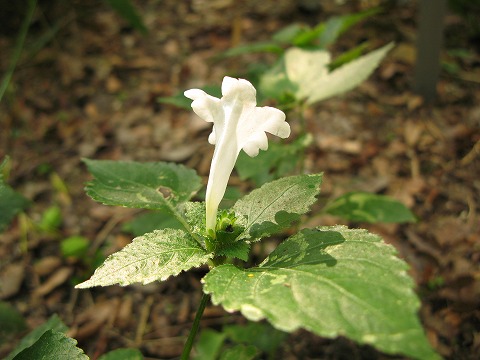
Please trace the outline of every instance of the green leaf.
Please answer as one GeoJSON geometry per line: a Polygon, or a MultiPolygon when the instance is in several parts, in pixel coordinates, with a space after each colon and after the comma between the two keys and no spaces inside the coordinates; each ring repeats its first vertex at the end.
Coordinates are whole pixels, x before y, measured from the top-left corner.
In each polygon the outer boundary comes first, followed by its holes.
{"type": "Polygon", "coordinates": [[[172,96],[160,97],[157,98],[157,102],[159,103],[173,105],[173,106],[187,110],[191,110],[191,100],[187,98],[183,95],[183,91],[178,93],[172,96]]]}
{"type": "Polygon", "coordinates": [[[52,315],[48,321],[33,330],[23,338],[13,351],[4,359],[6,360],[10,360],[14,358],[18,354],[24,350],[28,348],[38,341],[45,332],[49,330],[53,330],[55,332],[60,332],[64,333],[68,330],[67,326],[63,323],[57,315],[52,315]]]}
{"type": "Polygon", "coordinates": [[[10,223],[15,216],[29,205],[29,201],[24,197],[20,194],[14,191],[11,187],[7,185],[0,179],[0,231],[3,231],[10,223]]]}
{"type": "Polygon", "coordinates": [[[0,164],[0,182],[7,182],[10,174],[11,166],[11,161],[9,156],[5,156],[1,163],[0,164]]]}
{"type": "Polygon", "coordinates": [[[12,306],[8,303],[0,301],[0,324],[3,324],[0,328],[0,345],[7,341],[12,337],[18,333],[24,331],[26,328],[26,324],[24,319],[22,315],[12,306]]]}
{"type": "Polygon", "coordinates": [[[336,57],[329,65],[329,70],[333,70],[356,59],[360,57],[364,51],[368,48],[369,45],[368,42],[364,42],[357,46],[352,48],[336,57]]]}
{"type": "Polygon", "coordinates": [[[198,236],[202,237],[206,235],[206,213],[205,202],[187,202],[184,207],[186,220],[192,232],[198,236]]]}
{"type": "Polygon", "coordinates": [[[95,200],[107,205],[117,205],[134,208],[141,208],[165,211],[169,213],[175,213],[174,206],[188,201],[198,190],[201,186],[201,180],[194,170],[176,164],[160,162],[152,163],[144,163],[85,159],[88,168],[94,178],[86,187],[87,194],[95,200]]]}
{"type": "Polygon", "coordinates": [[[325,31],[326,23],[321,23],[316,26],[302,32],[298,33],[292,41],[292,45],[300,47],[308,47],[314,45],[316,41],[321,35],[325,31]]]}
{"type": "Polygon", "coordinates": [[[60,245],[61,252],[64,257],[68,257],[81,258],[85,256],[87,252],[90,245],[90,241],[86,238],[78,235],[74,235],[67,238],[63,240],[60,245]]]}
{"type": "MultiPolygon", "coordinates": [[[[237,218],[231,230],[227,231],[224,229],[216,229],[216,235],[217,237],[215,241],[209,240],[209,244],[212,248],[206,247],[209,249],[217,256],[225,256],[231,258],[237,258],[244,261],[247,261],[250,248],[250,245],[244,241],[238,239],[239,235],[243,232],[244,226],[243,228],[244,219],[234,216],[237,218]]],[[[192,233],[199,237],[202,243],[204,243],[206,239],[205,218],[205,202],[189,202],[185,204],[185,217],[192,233]]],[[[217,227],[219,224],[218,216],[219,218],[224,213],[220,212],[217,217],[217,227]]]]}
{"type": "Polygon", "coordinates": [[[285,67],[284,54],[273,66],[261,76],[258,88],[261,98],[272,98],[277,100],[281,102],[284,98],[289,98],[289,95],[293,95],[298,91],[298,87],[289,80],[286,73],[285,67]]]}
{"type": "Polygon", "coordinates": [[[331,17],[327,21],[320,23],[313,28],[297,33],[295,37],[291,41],[292,44],[299,47],[310,47],[318,44],[318,48],[326,49],[330,45],[334,43],[338,38],[342,34],[350,28],[362,20],[379,12],[380,8],[373,8],[362,12],[340,16],[331,17]]]}
{"type": "Polygon", "coordinates": [[[281,29],[275,33],[273,34],[272,39],[273,40],[278,43],[291,45],[295,37],[299,34],[310,30],[310,27],[307,26],[302,24],[291,24],[281,29]]]}
{"type": "Polygon", "coordinates": [[[200,334],[195,346],[195,356],[193,356],[193,360],[216,360],[219,355],[225,339],[227,334],[222,333],[209,329],[204,329],[200,334]]]}
{"type": "MultiPolygon", "coordinates": [[[[250,249],[250,245],[244,241],[240,240],[221,243],[221,239],[218,239],[222,246],[218,246],[214,251],[216,256],[225,256],[229,258],[237,258],[243,261],[247,261],[250,249]]],[[[218,237],[218,232],[217,235],[218,237]]]]}
{"type": "Polygon", "coordinates": [[[47,330],[34,344],[24,350],[14,357],[14,360],[51,359],[87,360],[89,359],[82,350],[76,347],[77,341],[74,339],[67,337],[64,333],[51,330],[47,330]]]}
{"type": "Polygon", "coordinates": [[[416,216],[403,204],[395,199],[387,196],[363,192],[350,192],[334,200],[324,208],[324,211],[332,215],[338,216],[351,221],[375,223],[377,222],[392,223],[416,222],[416,216]]]}
{"type": "Polygon", "coordinates": [[[419,301],[413,290],[414,283],[407,273],[408,265],[396,256],[396,250],[383,242],[381,238],[364,230],[351,230],[341,226],[306,229],[289,238],[273,251],[266,260],[257,267],[244,270],[231,265],[222,265],[214,268],[204,278],[204,292],[212,295],[212,302],[216,305],[221,304],[228,312],[239,311],[250,320],[257,321],[265,318],[279,330],[290,332],[303,328],[325,337],[346,336],[360,343],[370,344],[387,353],[401,354],[420,359],[439,359],[430,347],[418,318],[419,301]]]}
{"type": "Polygon", "coordinates": [[[164,229],[148,233],[136,238],[123,249],[109,256],[101,267],[97,269],[90,279],[76,286],[76,288],[87,288],[95,286],[106,286],[116,284],[124,286],[137,282],[145,284],[158,280],[163,281],[169,277],[178,275],[182,271],[186,271],[193,267],[198,267],[206,263],[211,257],[192,236],[181,230],[171,229],[164,229]]]}
{"type": "MultiPolygon", "coordinates": [[[[182,91],[172,96],[164,97],[158,97],[157,100],[160,103],[174,105],[174,106],[188,110],[191,110],[191,106],[192,100],[185,97],[183,91],[182,91]]],[[[222,96],[220,87],[216,85],[207,85],[200,88],[210,95],[220,98],[222,96]]]]}
{"type": "Polygon", "coordinates": [[[308,134],[297,139],[292,143],[288,144],[280,144],[272,141],[269,145],[268,151],[260,152],[257,156],[253,158],[249,156],[244,152],[240,153],[235,166],[241,180],[252,179],[257,186],[260,186],[267,182],[284,176],[294,171],[300,160],[302,160],[302,155],[305,149],[312,141],[312,136],[308,134]]]}
{"type": "Polygon", "coordinates": [[[138,13],[135,8],[129,0],[106,0],[115,11],[122,17],[129,22],[132,27],[139,31],[143,34],[146,34],[148,31],[141,17],[138,13]]]}
{"type": "Polygon", "coordinates": [[[142,354],[138,349],[128,348],[120,348],[122,349],[117,349],[109,352],[101,356],[98,360],[143,360],[144,358],[142,354]]]}
{"type": "Polygon", "coordinates": [[[255,43],[237,46],[227,50],[218,57],[224,58],[237,56],[246,54],[259,53],[265,52],[266,53],[273,53],[280,54],[283,52],[283,48],[274,42],[259,42],[255,43]]]}
{"type": "Polygon", "coordinates": [[[331,59],[329,53],[323,50],[310,51],[299,48],[290,48],[285,54],[285,68],[289,80],[299,88],[295,94],[297,100],[306,99],[306,103],[310,105],[353,89],[369,77],[394,44],[390,43],[381,48],[371,52],[330,72],[329,71],[329,66],[331,59]]]}
{"type": "MultiPolygon", "coordinates": [[[[246,326],[236,325],[227,326],[223,328],[223,332],[234,342],[239,343],[250,344],[269,354],[273,354],[287,337],[287,333],[277,330],[267,323],[260,323],[249,322],[246,326]]],[[[273,356],[269,357],[273,359],[273,356]]]]}
{"type": "Polygon", "coordinates": [[[258,349],[252,345],[245,345],[239,344],[222,352],[220,360],[251,360],[255,359],[258,353],[258,349]]]}
{"type": "Polygon", "coordinates": [[[282,178],[263,185],[261,188],[254,190],[236,203],[233,208],[237,217],[243,216],[247,217],[244,233],[240,238],[250,238],[254,240],[279,232],[291,226],[292,223],[298,221],[301,215],[309,211],[310,206],[316,201],[316,197],[320,191],[320,186],[322,179],[322,174],[317,174],[313,175],[301,175],[282,178]]]}
{"type": "Polygon", "coordinates": [[[139,236],[144,234],[148,232],[152,232],[155,230],[168,228],[177,229],[183,229],[184,225],[176,218],[170,214],[168,214],[161,212],[149,212],[140,215],[136,217],[132,220],[126,223],[122,226],[122,230],[130,233],[135,236],[139,236]]]}
{"type": "Polygon", "coordinates": [[[41,230],[48,231],[53,231],[57,230],[60,226],[62,222],[62,211],[58,206],[54,205],[48,208],[43,212],[42,217],[38,225],[41,230]]]}

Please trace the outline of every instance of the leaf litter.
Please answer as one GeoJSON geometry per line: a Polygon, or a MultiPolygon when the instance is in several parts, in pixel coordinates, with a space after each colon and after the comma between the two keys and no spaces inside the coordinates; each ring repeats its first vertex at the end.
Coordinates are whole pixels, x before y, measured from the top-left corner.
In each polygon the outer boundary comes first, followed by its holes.
{"type": "MultiPolygon", "coordinates": [[[[201,268],[152,287],[108,287],[80,293],[73,289],[73,278],[83,281],[93,270],[78,260],[62,258],[59,241],[73,235],[83,235],[107,255],[126,244],[120,223],[136,215],[119,208],[100,206],[88,199],[82,187],[90,179],[80,161],[82,157],[113,160],[178,161],[196,169],[205,181],[212,150],[206,143],[208,129],[192,122],[191,114],[156,101],[157,97],[170,95],[189,87],[219,82],[222,77],[269,56],[253,55],[212,63],[212,57],[236,44],[268,39],[271,33],[297,20],[314,24],[331,16],[359,10],[351,1],[339,7],[332,1],[323,2],[323,11],[302,12],[293,1],[279,1],[273,12],[255,0],[242,7],[230,2],[192,2],[192,7],[173,1],[156,2],[141,0],[135,2],[151,32],[143,38],[104,6],[65,2],[53,4],[46,15],[53,18],[63,13],[74,19],[33,57],[23,57],[13,79],[14,85],[0,105],[0,158],[10,154],[13,164],[9,184],[33,202],[25,218],[18,218],[0,237],[0,279],[10,281],[5,298],[19,310],[32,328],[46,321],[54,313],[58,313],[80,340],[80,346],[90,355],[120,347],[137,346],[149,357],[178,357],[199,299],[201,277],[206,273],[201,268]],[[40,231],[35,227],[45,210],[55,203],[62,209],[62,223],[53,234],[40,231]],[[61,201],[61,193],[51,186],[50,175],[54,171],[67,186],[71,202],[61,201]],[[142,311],[151,319],[143,329],[140,320],[142,311]],[[152,305],[145,307],[147,295],[154,298],[152,305]]],[[[305,172],[325,172],[322,194],[312,214],[329,200],[350,191],[361,190],[389,195],[404,202],[419,217],[419,223],[406,225],[360,224],[393,244],[410,265],[422,303],[420,315],[430,341],[441,355],[449,359],[472,358],[480,352],[480,274],[479,195],[480,87],[478,83],[478,48],[471,51],[474,60],[457,60],[462,69],[458,76],[442,72],[438,85],[438,100],[430,106],[410,90],[414,62],[415,6],[407,4],[365,22],[333,46],[334,53],[351,48],[367,38],[378,46],[395,39],[398,45],[369,80],[350,93],[323,102],[306,112],[305,125],[316,141],[305,153],[305,172]]],[[[385,359],[385,354],[343,338],[328,340],[300,331],[291,335],[279,354],[285,359],[308,358],[339,359],[346,354],[358,353],[358,358],[385,359]]],[[[446,47],[474,47],[461,33],[464,25],[456,18],[449,20],[461,42],[446,38],[446,47]]],[[[203,323],[214,328],[224,324],[224,311],[209,305],[203,323]]],[[[1,34],[1,69],[6,68],[14,37],[1,34]]],[[[308,226],[328,225],[339,221],[328,216],[313,216],[308,226]]],[[[43,31],[47,25],[37,13],[34,23],[43,31]]],[[[0,357],[8,352],[13,344],[0,345],[0,357]]],[[[260,262],[265,256],[258,247],[253,248],[260,262]]],[[[295,127],[294,115],[288,120],[295,127]]]]}

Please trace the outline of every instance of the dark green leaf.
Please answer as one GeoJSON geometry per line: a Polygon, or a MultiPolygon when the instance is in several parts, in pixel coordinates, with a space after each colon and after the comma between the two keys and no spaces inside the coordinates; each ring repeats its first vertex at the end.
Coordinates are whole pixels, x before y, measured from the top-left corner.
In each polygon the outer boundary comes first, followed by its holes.
{"type": "Polygon", "coordinates": [[[273,354],[287,337],[287,333],[277,330],[267,323],[257,322],[249,322],[246,326],[234,325],[224,327],[223,332],[233,341],[237,343],[251,344],[268,354],[273,354]]]}
{"type": "Polygon", "coordinates": [[[88,183],[86,188],[87,194],[95,200],[107,205],[118,205],[127,207],[160,210],[175,214],[174,206],[189,200],[201,186],[201,180],[195,171],[178,164],[160,162],[154,163],[144,163],[85,159],[88,168],[94,177],[92,181],[88,183]]]}
{"type": "MultiPolygon", "coordinates": [[[[243,240],[236,240],[243,230],[244,219],[237,216],[237,221],[230,232],[217,230],[217,238],[215,242],[210,242],[213,248],[212,249],[216,256],[225,256],[231,258],[237,258],[246,261],[248,258],[248,254],[251,246],[243,240]]],[[[185,216],[192,232],[198,236],[204,242],[206,234],[205,223],[205,202],[189,202],[185,204],[185,216]]]]}
{"type": "Polygon", "coordinates": [[[341,54],[334,59],[329,65],[329,70],[331,71],[356,59],[360,57],[364,51],[368,48],[369,45],[368,42],[365,42],[341,54]]]}
{"type": "Polygon", "coordinates": [[[74,339],[67,337],[64,333],[51,330],[47,330],[34,344],[22,351],[14,357],[14,360],[52,359],[85,360],[89,359],[82,350],[76,347],[77,341],[74,339]]]}
{"type": "Polygon", "coordinates": [[[106,0],[115,11],[122,17],[129,22],[132,27],[144,34],[146,34],[148,31],[141,17],[138,13],[135,8],[129,0],[106,0]]]}
{"type": "Polygon", "coordinates": [[[33,330],[23,338],[13,351],[3,360],[10,360],[14,358],[18,354],[24,350],[28,348],[38,341],[45,332],[49,330],[53,330],[55,332],[59,332],[64,333],[68,330],[67,326],[63,323],[57,315],[52,315],[48,321],[33,330]]]}
{"type": "Polygon", "coordinates": [[[172,105],[183,109],[190,110],[191,108],[191,104],[192,100],[187,98],[183,95],[183,92],[179,93],[175,95],[166,97],[158,97],[157,100],[160,103],[172,105]]]}
{"type": "Polygon", "coordinates": [[[129,348],[126,348],[122,349],[117,349],[109,352],[101,356],[98,360],[143,360],[144,358],[142,354],[138,349],[129,348]]]}
{"type": "Polygon", "coordinates": [[[148,233],[136,238],[122,250],[115,253],[108,257],[102,266],[97,269],[90,279],[76,286],[76,288],[87,288],[95,286],[106,286],[116,284],[124,286],[138,282],[145,284],[155,281],[162,281],[171,276],[176,276],[182,271],[186,271],[193,267],[198,267],[206,263],[211,258],[195,239],[184,231],[172,229],[164,229],[148,233]]]}
{"type": "Polygon", "coordinates": [[[212,303],[222,305],[228,312],[239,311],[250,320],[257,321],[265,318],[278,329],[290,332],[303,328],[325,337],[346,336],[360,343],[370,344],[387,353],[401,354],[420,359],[439,359],[429,345],[417,315],[420,303],[413,289],[414,283],[407,273],[408,265],[396,256],[396,250],[383,242],[381,238],[364,230],[351,230],[341,226],[306,229],[286,240],[259,266],[249,269],[240,269],[232,265],[221,265],[212,269],[203,279],[205,293],[212,295],[212,303]]]}
{"type": "Polygon", "coordinates": [[[325,207],[324,211],[332,215],[338,216],[351,221],[377,223],[375,222],[394,223],[416,222],[416,218],[408,208],[400,202],[392,198],[387,196],[363,192],[351,192],[339,197],[325,207]]]}
{"type": "Polygon", "coordinates": [[[7,185],[0,179],[0,231],[3,231],[10,223],[15,216],[29,205],[29,201],[20,194],[14,191],[11,187],[7,185]]]}
{"type": "Polygon", "coordinates": [[[0,302],[0,324],[3,324],[0,328],[0,345],[7,341],[11,338],[18,333],[23,331],[26,329],[26,325],[25,321],[23,317],[14,307],[9,304],[5,302],[0,302]]]}
{"type": "Polygon", "coordinates": [[[325,49],[336,41],[340,35],[347,31],[350,28],[362,20],[379,12],[379,8],[372,8],[358,13],[335,17],[330,18],[325,22],[318,25],[308,33],[301,34],[294,39],[294,45],[302,47],[313,45],[316,41],[321,48],[325,49]]]}
{"type": "MultiPolygon", "coordinates": [[[[324,32],[326,27],[325,23],[321,23],[315,27],[308,30],[309,31],[305,31],[298,33],[295,37],[292,42],[292,45],[300,47],[308,47],[314,45],[314,41],[324,32]]],[[[322,48],[324,48],[323,45],[322,48]]]]}
{"type": "MultiPolygon", "coordinates": [[[[160,103],[174,105],[174,106],[188,110],[191,110],[191,106],[192,100],[185,97],[182,91],[172,96],[166,97],[160,97],[156,99],[160,103]]],[[[222,96],[220,87],[215,85],[208,85],[199,88],[212,96],[220,98],[222,96]]]]}
{"type": "Polygon", "coordinates": [[[261,188],[254,190],[236,203],[233,208],[237,217],[246,216],[247,220],[242,238],[250,238],[254,240],[279,232],[291,226],[292,223],[298,221],[301,215],[309,211],[310,206],[316,201],[316,197],[320,191],[320,186],[322,179],[322,174],[316,174],[314,175],[301,175],[282,178],[263,185],[261,188]]]}
{"type": "Polygon", "coordinates": [[[256,186],[260,186],[269,181],[274,180],[287,175],[294,170],[302,159],[302,155],[306,147],[310,144],[312,139],[311,135],[306,135],[300,137],[290,144],[282,144],[275,142],[271,142],[267,151],[260,152],[254,159],[243,152],[240,153],[235,166],[239,175],[242,180],[250,179],[253,180],[256,186]]]}
{"type": "Polygon", "coordinates": [[[128,232],[132,234],[136,237],[148,232],[152,232],[156,230],[168,228],[177,229],[183,229],[184,227],[182,223],[176,218],[172,215],[160,212],[147,212],[149,213],[142,214],[136,217],[132,220],[124,224],[122,228],[123,231],[128,232]]]}
{"type": "Polygon", "coordinates": [[[300,35],[298,34],[311,30],[308,26],[301,24],[291,24],[281,29],[273,34],[272,38],[275,42],[287,45],[291,45],[293,42],[296,36],[300,35]]]}
{"type": "MultiPolygon", "coordinates": [[[[250,245],[244,241],[240,240],[227,242],[222,243],[222,246],[216,248],[214,252],[218,256],[225,256],[229,258],[237,258],[247,262],[250,249],[250,245]]],[[[221,239],[217,239],[221,244],[221,239]]]]}
{"type": "Polygon", "coordinates": [[[217,359],[227,334],[221,333],[210,329],[206,329],[201,332],[197,342],[195,346],[195,356],[193,356],[193,360],[215,360],[217,359]]]}
{"type": "Polygon", "coordinates": [[[225,350],[221,355],[220,360],[251,360],[255,359],[258,353],[258,349],[252,345],[243,345],[241,344],[225,350]]]}
{"type": "Polygon", "coordinates": [[[247,54],[263,52],[280,54],[283,52],[283,48],[274,42],[259,42],[250,44],[242,45],[229,49],[221,54],[220,55],[221,58],[232,57],[247,54]]]}

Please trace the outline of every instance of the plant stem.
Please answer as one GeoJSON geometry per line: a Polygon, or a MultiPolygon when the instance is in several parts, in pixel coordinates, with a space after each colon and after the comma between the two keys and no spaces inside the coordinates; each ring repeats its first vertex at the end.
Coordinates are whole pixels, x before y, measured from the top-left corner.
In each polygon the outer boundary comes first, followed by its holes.
{"type": "MultiPolygon", "coordinates": [[[[305,116],[305,106],[306,105],[302,104],[297,108],[301,126],[301,132],[300,136],[305,136],[307,133],[307,128],[305,116]]],[[[301,156],[300,164],[300,168],[299,170],[302,175],[304,173],[305,163],[305,152],[302,152],[300,156],[301,156]]]]}
{"type": "Polygon", "coordinates": [[[199,328],[200,320],[202,316],[209,298],[208,294],[203,293],[200,304],[198,308],[188,337],[186,342],[181,356],[181,360],[188,360],[190,355],[194,340],[199,328]]]}

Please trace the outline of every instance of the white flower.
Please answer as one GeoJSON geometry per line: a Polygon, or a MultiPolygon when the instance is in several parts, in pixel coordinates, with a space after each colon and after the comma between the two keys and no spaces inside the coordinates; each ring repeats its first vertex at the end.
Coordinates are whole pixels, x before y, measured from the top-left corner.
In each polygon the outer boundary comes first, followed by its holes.
{"type": "Polygon", "coordinates": [[[199,89],[193,89],[185,91],[184,95],[193,100],[191,106],[195,113],[207,122],[213,122],[213,129],[208,139],[209,143],[215,145],[206,192],[206,229],[215,231],[216,215],[219,204],[224,195],[229,178],[241,149],[245,151],[249,156],[253,157],[257,155],[260,149],[267,150],[268,146],[267,132],[285,139],[290,135],[290,126],[285,121],[285,115],[282,111],[272,107],[256,107],[256,91],[252,84],[246,80],[224,77],[222,84],[222,98],[220,99],[211,96],[199,89]]]}

